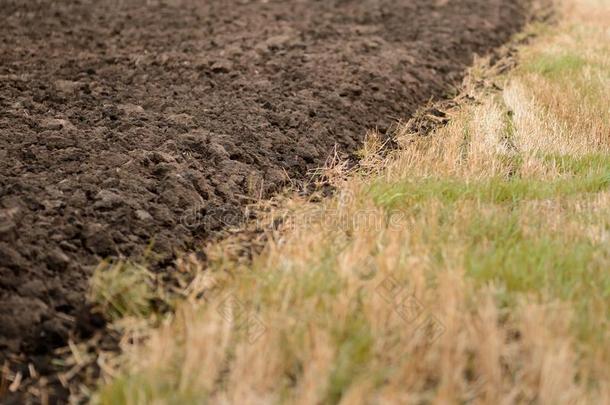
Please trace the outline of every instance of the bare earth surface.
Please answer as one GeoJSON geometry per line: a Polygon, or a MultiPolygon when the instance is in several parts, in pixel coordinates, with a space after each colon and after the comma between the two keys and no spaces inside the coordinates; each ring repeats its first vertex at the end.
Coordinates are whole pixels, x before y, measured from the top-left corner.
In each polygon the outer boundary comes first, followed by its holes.
{"type": "Polygon", "coordinates": [[[517,1],[461,0],[296,0],[292,1],[236,0],[176,1],[0,0],[0,365],[6,356],[45,354],[88,329],[85,294],[91,272],[102,257],[137,257],[153,241],[153,266],[170,269],[175,255],[212,236],[228,219],[238,219],[244,204],[283,188],[288,179],[303,179],[308,170],[321,166],[334,148],[348,155],[356,151],[367,129],[377,127],[383,132],[394,120],[407,118],[428,99],[443,97],[461,78],[474,53],[483,54],[503,42],[522,25],[523,17],[517,1]]]}

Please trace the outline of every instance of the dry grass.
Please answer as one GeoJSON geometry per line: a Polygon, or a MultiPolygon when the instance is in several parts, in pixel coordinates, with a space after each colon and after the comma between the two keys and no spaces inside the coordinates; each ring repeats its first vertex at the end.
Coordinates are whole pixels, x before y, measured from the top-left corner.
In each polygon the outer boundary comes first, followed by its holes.
{"type": "Polygon", "coordinates": [[[266,403],[484,403],[597,404],[610,403],[610,273],[610,117],[606,92],[610,88],[609,5],[606,1],[568,0],[560,26],[546,29],[520,52],[519,68],[505,76],[487,78],[501,83],[503,90],[477,90],[478,103],[468,103],[451,112],[451,123],[425,139],[400,133],[402,149],[380,163],[373,136],[365,149],[366,173],[339,176],[338,195],[320,205],[295,199],[285,204],[284,232],[271,234],[265,251],[246,264],[230,259],[230,242],[210,246],[211,265],[205,269],[187,257],[181,267],[197,275],[174,315],[157,328],[146,331],[147,339],[126,339],[120,366],[94,398],[103,404],[266,403]]]}

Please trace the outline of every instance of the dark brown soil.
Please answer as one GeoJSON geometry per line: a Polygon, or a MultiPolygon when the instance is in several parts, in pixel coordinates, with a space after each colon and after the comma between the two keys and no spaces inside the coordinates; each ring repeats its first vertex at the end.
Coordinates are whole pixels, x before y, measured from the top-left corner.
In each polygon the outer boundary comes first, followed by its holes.
{"type": "Polygon", "coordinates": [[[240,220],[242,207],[253,199],[268,196],[287,184],[288,179],[303,180],[308,170],[321,166],[334,148],[347,155],[355,152],[369,127],[385,131],[393,121],[407,117],[431,98],[442,98],[462,77],[474,54],[484,54],[507,39],[524,21],[519,1],[461,0],[200,0],[106,0],[0,0],[0,360],[9,353],[45,353],[81,332],[89,321],[84,297],[92,270],[103,257],[138,257],[152,241],[154,253],[148,258],[156,268],[169,268],[177,252],[191,249],[227,224],[240,220]]]}

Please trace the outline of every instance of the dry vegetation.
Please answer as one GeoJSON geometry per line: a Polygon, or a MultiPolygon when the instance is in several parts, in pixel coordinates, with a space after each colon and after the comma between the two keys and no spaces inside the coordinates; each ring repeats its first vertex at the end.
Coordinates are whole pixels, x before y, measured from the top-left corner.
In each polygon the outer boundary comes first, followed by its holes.
{"type": "MultiPolygon", "coordinates": [[[[451,122],[425,138],[400,132],[401,149],[386,158],[378,158],[374,135],[366,146],[360,171],[342,177],[340,167],[334,167],[337,195],[317,205],[294,198],[283,205],[284,229],[272,234],[264,251],[247,263],[233,258],[231,240],[209,247],[210,264],[204,269],[193,259],[184,259],[182,270],[197,274],[172,316],[150,328],[141,316],[148,313],[140,299],[151,294],[142,280],[137,290],[117,286],[120,267],[109,277],[97,276],[96,295],[125,331],[124,352],[113,370],[106,365],[106,381],[94,398],[104,404],[226,403],[245,404],[276,403],[542,403],[609,403],[610,393],[610,190],[610,115],[607,94],[610,84],[610,7],[606,1],[568,0],[561,5],[559,25],[529,27],[539,36],[520,50],[517,69],[505,74],[474,67],[464,91],[475,98],[450,111],[451,122]],[[126,303],[120,291],[127,291],[134,304],[126,303]]],[[[131,281],[147,279],[137,275],[139,267],[123,265],[131,281]]]]}

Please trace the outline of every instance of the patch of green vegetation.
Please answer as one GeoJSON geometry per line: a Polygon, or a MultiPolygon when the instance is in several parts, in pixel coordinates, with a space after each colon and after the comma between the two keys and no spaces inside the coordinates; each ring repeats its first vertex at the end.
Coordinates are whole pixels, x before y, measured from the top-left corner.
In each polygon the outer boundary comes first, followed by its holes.
{"type": "Polygon", "coordinates": [[[525,233],[521,223],[536,223],[537,218],[526,218],[517,210],[502,212],[498,211],[492,216],[477,217],[472,220],[465,235],[467,246],[464,262],[467,273],[481,283],[493,282],[501,287],[504,292],[501,298],[507,304],[514,303],[521,293],[535,294],[539,295],[544,294],[552,298],[572,302],[577,312],[575,322],[581,338],[591,338],[603,331],[597,323],[600,319],[610,321],[610,274],[607,270],[610,265],[610,249],[583,236],[572,238],[556,233],[548,233],[541,227],[538,233],[525,233]],[[596,312],[591,309],[596,306],[600,307],[596,312]]]}
{"type": "Polygon", "coordinates": [[[379,182],[370,187],[369,194],[377,205],[392,211],[400,209],[405,209],[434,200],[440,201],[444,204],[452,204],[459,201],[472,200],[483,203],[494,203],[498,204],[513,203],[528,200],[538,200],[584,193],[594,193],[606,190],[610,187],[610,173],[593,173],[584,177],[570,178],[562,178],[552,181],[512,178],[508,179],[496,177],[471,182],[454,178],[431,178],[411,179],[395,184],[388,184],[379,182]]]}
{"type": "MultiPolygon", "coordinates": [[[[450,177],[433,177],[411,178],[395,183],[380,181],[368,188],[368,196],[386,210],[407,212],[411,215],[426,215],[426,207],[433,202],[440,203],[440,210],[434,210],[440,220],[431,229],[428,244],[433,246],[431,259],[442,268],[445,261],[443,250],[454,244],[465,247],[463,264],[468,274],[482,284],[492,282],[502,288],[501,301],[511,306],[524,294],[533,294],[571,302],[577,313],[575,322],[580,337],[587,339],[600,338],[604,329],[599,321],[610,322],[610,258],[610,249],[587,234],[574,233],[570,235],[544,230],[544,222],[521,208],[528,201],[581,199],[589,194],[610,190],[610,155],[602,153],[593,153],[583,156],[549,154],[541,157],[545,164],[557,168],[561,176],[552,180],[511,177],[494,177],[472,180],[450,177]],[[456,206],[465,201],[474,202],[485,214],[474,215],[457,241],[451,239],[452,230],[464,228],[456,221],[464,221],[453,215],[456,206]]],[[[586,215],[575,214],[570,218],[586,227],[597,226],[608,229],[602,213],[586,215]]],[[[515,167],[520,166],[520,156],[515,154],[515,167]]],[[[506,156],[507,162],[511,164],[513,157],[506,156]]]]}
{"type": "Polygon", "coordinates": [[[103,386],[95,399],[91,402],[101,405],[114,405],[145,404],[154,403],[171,405],[208,404],[207,398],[199,391],[195,393],[188,390],[180,390],[172,383],[174,378],[167,378],[172,374],[168,374],[161,376],[153,377],[147,374],[141,373],[139,374],[123,375],[115,379],[111,384],[103,386]]]}
{"type": "MultiPolygon", "coordinates": [[[[576,291],[575,286],[585,279],[584,273],[591,276],[590,268],[598,247],[586,240],[571,242],[549,236],[542,236],[538,238],[525,238],[518,226],[514,226],[510,223],[504,224],[497,222],[496,226],[509,225],[504,229],[493,229],[492,234],[488,235],[489,243],[471,243],[466,255],[466,268],[473,277],[483,281],[500,281],[512,292],[522,292],[551,290],[554,296],[567,300],[576,291]]],[[[475,228],[482,225],[476,223],[475,228]]]]}
{"type": "Polygon", "coordinates": [[[610,174],[610,155],[601,153],[595,153],[582,156],[576,156],[552,154],[543,156],[545,163],[553,165],[563,174],[565,173],[577,176],[584,176],[592,173],[605,174],[610,174]]]}
{"type": "Polygon", "coordinates": [[[564,80],[566,75],[572,75],[576,73],[580,73],[587,64],[587,62],[582,56],[567,52],[559,54],[545,54],[537,56],[536,58],[524,64],[523,67],[526,71],[539,74],[546,77],[553,78],[557,78],[562,77],[564,80]]]}
{"type": "Polygon", "coordinates": [[[347,391],[351,384],[355,382],[365,371],[366,366],[369,365],[373,352],[374,338],[371,333],[371,328],[366,321],[364,317],[360,315],[360,311],[349,311],[350,317],[343,322],[340,328],[335,329],[335,338],[337,342],[336,346],[338,349],[330,379],[329,386],[325,403],[334,404],[339,403],[342,397],[347,391]]]}
{"type": "Polygon", "coordinates": [[[127,316],[146,317],[152,313],[152,302],[155,297],[153,283],[153,275],[142,265],[131,262],[120,261],[115,263],[102,262],[95,271],[91,280],[90,300],[100,308],[105,315],[114,321],[127,316]]]}
{"type": "MultiPolygon", "coordinates": [[[[587,103],[589,110],[598,109],[603,120],[607,123],[610,115],[607,107],[607,82],[610,77],[610,69],[607,64],[599,60],[589,58],[579,53],[579,48],[565,50],[561,53],[556,54],[546,53],[530,55],[524,62],[520,69],[527,73],[534,73],[550,80],[557,85],[566,90],[577,103],[587,103]]],[[[598,50],[600,55],[608,52],[608,48],[603,47],[598,50]]],[[[554,106],[547,106],[550,111],[554,110],[554,106]]],[[[590,40],[581,39],[582,42],[590,40]]]]}

